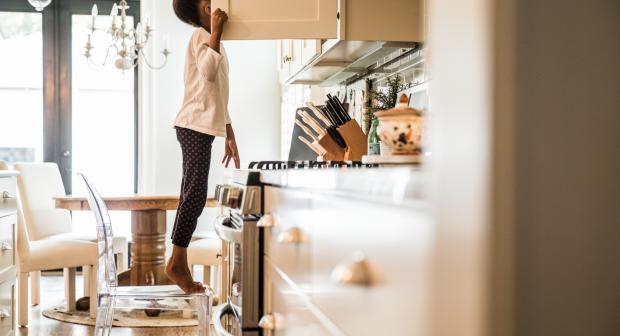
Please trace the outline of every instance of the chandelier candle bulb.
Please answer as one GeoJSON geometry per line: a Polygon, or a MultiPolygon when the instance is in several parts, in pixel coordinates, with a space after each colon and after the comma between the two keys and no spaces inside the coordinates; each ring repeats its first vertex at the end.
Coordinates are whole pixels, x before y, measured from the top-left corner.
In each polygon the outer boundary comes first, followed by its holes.
{"type": "Polygon", "coordinates": [[[98,14],[98,9],[96,4],[94,4],[91,11],[92,19],[92,27],[91,27],[94,32],[95,29],[95,25],[96,17],[98,14]]]}
{"type": "Polygon", "coordinates": [[[135,37],[136,45],[138,46],[142,43],[143,29],[141,22],[139,22],[135,30],[135,37]]]}

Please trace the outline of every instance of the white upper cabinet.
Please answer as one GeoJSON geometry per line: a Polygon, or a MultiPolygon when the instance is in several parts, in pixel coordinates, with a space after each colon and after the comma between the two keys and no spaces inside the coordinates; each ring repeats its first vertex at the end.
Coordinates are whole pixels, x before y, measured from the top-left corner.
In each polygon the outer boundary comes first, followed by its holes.
{"type": "Polygon", "coordinates": [[[225,26],[223,39],[230,40],[291,39],[320,38],[337,38],[337,30],[338,0],[212,0],[212,9],[220,8],[228,13],[229,19],[225,26]]]}
{"type": "Polygon", "coordinates": [[[223,38],[227,40],[296,39],[330,39],[368,41],[423,41],[424,0],[230,0],[212,0],[212,9],[220,8],[228,13],[229,20],[225,27],[223,38]]]}

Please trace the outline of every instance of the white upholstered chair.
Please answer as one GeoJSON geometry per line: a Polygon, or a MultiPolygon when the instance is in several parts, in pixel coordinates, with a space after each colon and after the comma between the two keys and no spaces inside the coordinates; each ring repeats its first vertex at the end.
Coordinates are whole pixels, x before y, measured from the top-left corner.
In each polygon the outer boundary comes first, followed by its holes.
{"type": "Polygon", "coordinates": [[[197,233],[199,238],[191,241],[187,250],[187,256],[188,264],[193,273],[194,266],[203,266],[203,283],[210,286],[216,290],[218,295],[221,287],[219,284],[220,278],[219,274],[221,257],[221,241],[214,232],[202,233],[197,233]],[[213,277],[215,281],[211,281],[212,270],[214,270],[214,275],[218,275],[213,277]]]}
{"type": "MultiPolygon", "coordinates": [[[[81,234],[72,232],[72,220],[70,211],[56,208],[52,197],[64,196],[65,192],[59,169],[55,163],[16,163],[13,168],[21,173],[17,180],[19,194],[25,220],[27,233],[31,242],[48,241],[47,244],[54,244],[49,241],[61,241],[72,240],[92,242],[97,242],[96,235],[81,234]]],[[[117,257],[118,271],[125,271],[127,262],[127,239],[123,237],[117,237],[114,242],[114,251],[117,257]]],[[[40,271],[34,271],[30,274],[31,280],[31,304],[36,305],[40,300],[40,271]]],[[[84,295],[87,296],[89,292],[88,269],[83,269],[84,279],[84,295]]]]}
{"type": "MultiPolygon", "coordinates": [[[[97,260],[97,244],[93,242],[65,239],[31,241],[26,227],[21,200],[18,204],[17,229],[17,237],[16,241],[17,249],[18,282],[18,324],[25,327],[28,323],[28,314],[29,310],[28,299],[28,279],[29,273],[38,273],[43,270],[56,269],[63,269],[65,278],[65,296],[68,310],[75,310],[75,283],[76,267],[80,266],[84,269],[90,270],[88,277],[91,297],[96,297],[96,272],[94,272],[97,260]]],[[[91,300],[91,317],[96,315],[96,300],[91,300]]],[[[0,161],[0,170],[9,168],[0,161]]]]}

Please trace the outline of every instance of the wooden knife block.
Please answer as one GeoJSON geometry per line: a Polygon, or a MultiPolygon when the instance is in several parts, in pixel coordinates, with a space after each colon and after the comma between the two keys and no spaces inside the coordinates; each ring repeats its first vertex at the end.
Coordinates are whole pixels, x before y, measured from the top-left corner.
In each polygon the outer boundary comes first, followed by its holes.
{"type": "Polygon", "coordinates": [[[323,160],[328,161],[345,161],[349,160],[354,161],[361,161],[363,156],[367,154],[367,137],[364,133],[359,125],[354,119],[346,123],[337,129],[345,141],[347,145],[346,151],[336,143],[330,135],[325,135],[316,142],[312,143],[319,151],[323,160]]]}
{"type": "Polygon", "coordinates": [[[368,144],[366,135],[358,124],[355,120],[351,120],[346,123],[338,128],[339,133],[341,134],[345,141],[348,147],[343,160],[357,161],[361,161],[363,156],[367,154],[368,144]]]}
{"type": "Polygon", "coordinates": [[[341,161],[345,160],[345,150],[336,143],[330,135],[326,135],[318,139],[319,141],[314,143],[320,150],[323,154],[322,155],[323,160],[328,161],[341,161]]]}

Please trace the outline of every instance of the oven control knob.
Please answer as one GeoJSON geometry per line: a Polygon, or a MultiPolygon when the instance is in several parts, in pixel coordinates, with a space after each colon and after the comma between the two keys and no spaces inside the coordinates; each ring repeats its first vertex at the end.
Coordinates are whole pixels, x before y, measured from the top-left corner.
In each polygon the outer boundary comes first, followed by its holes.
{"type": "Polygon", "coordinates": [[[284,319],[282,315],[277,313],[272,313],[274,314],[269,314],[265,315],[260,319],[258,324],[260,328],[264,329],[265,330],[280,330],[283,328],[284,324],[284,319]]]}
{"type": "Polygon", "coordinates": [[[217,185],[216,188],[215,197],[218,204],[225,207],[229,207],[234,208],[238,207],[239,201],[240,199],[241,189],[232,185],[217,185]]]}
{"type": "Polygon", "coordinates": [[[257,226],[260,227],[270,227],[274,226],[275,222],[273,215],[269,214],[266,214],[262,217],[261,217],[257,223],[257,226]]]}

